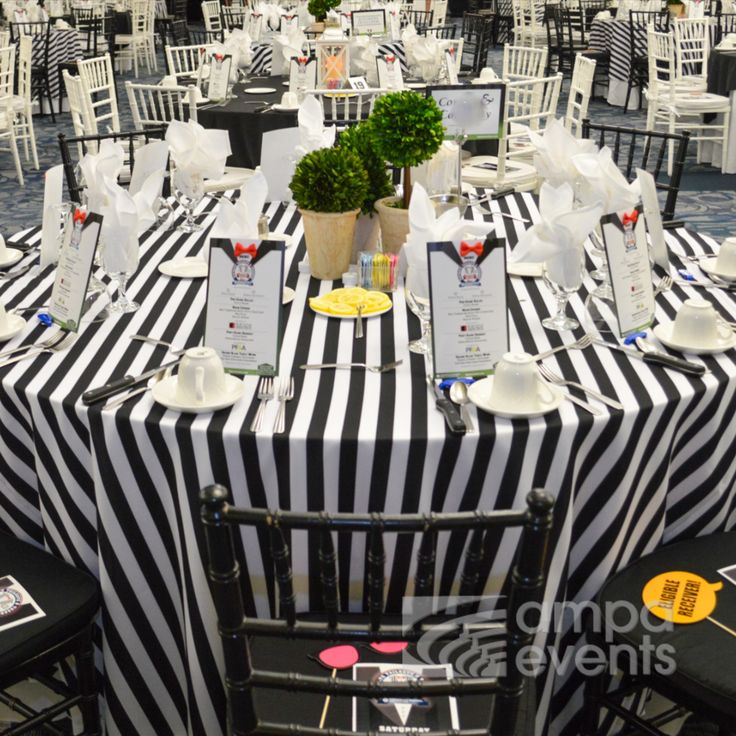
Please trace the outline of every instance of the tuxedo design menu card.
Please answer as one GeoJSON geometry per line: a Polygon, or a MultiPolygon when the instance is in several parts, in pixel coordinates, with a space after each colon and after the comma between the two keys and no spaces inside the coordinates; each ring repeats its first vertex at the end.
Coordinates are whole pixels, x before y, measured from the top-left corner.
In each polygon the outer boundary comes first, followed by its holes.
{"type": "Polygon", "coordinates": [[[281,335],[281,310],[284,261],[284,243],[266,240],[211,238],[210,248],[204,344],[218,352],[226,370],[230,373],[275,375],[278,371],[278,364],[281,335]]]}
{"type": "Polygon", "coordinates": [[[603,237],[609,268],[617,318],[621,335],[625,336],[649,327],[653,323],[655,304],[651,270],[646,235],[646,229],[641,205],[629,212],[617,213],[604,216],[601,221],[603,237]]]}
{"type": "Polygon", "coordinates": [[[210,69],[208,81],[207,96],[211,101],[221,101],[227,98],[228,89],[231,71],[232,56],[228,54],[212,53],[210,61],[210,69]]]}
{"type": "Polygon", "coordinates": [[[73,214],[69,231],[65,236],[68,240],[59,254],[59,260],[49,306],[49,313],[53,321],[64,329],[76,332],[78,331],[95,256],[103,217],[96,213],[88,213],[76,208],[73,214]]]}
{"type": "Polygon", "coordinates": [[[439,377],[488,375],[492,373],[496,362],[508,351],[509,333],[507,310],[505,240],[496,238],[476,239],[427,243],[432,331],[432,347],[434,374],[439,377]]]}

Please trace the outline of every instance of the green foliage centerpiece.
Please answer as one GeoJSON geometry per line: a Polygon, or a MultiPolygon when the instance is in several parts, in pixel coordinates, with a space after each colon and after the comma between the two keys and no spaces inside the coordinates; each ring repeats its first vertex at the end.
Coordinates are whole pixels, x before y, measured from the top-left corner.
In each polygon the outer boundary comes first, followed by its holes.
{"type": "Polygon", "coordinates": [[[329,11],[340,6],[341,0],[309,0],[307,8],[309,13],[315,17],[316,21],[320,22],[324,21],[329,11]]]}
{"type": "Polygon", "coordinates": [[[303,219],[306,243],[312,275],[320,279],[339,279],[350,264],[356,219],[365,202],[369,188],[368,176],[358,154],[348,148],[339,147],[318,149],[305,155],[298,163],[291,181],[290,187],[303,219]]]}

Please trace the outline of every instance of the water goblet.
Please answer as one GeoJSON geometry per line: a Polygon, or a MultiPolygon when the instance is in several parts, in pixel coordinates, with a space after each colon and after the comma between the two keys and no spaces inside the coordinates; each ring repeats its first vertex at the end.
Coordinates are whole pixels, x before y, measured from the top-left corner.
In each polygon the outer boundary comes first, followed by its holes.
{"type": "Polygon", "coordinates": [[[584,261],[582,250],[577,248],[567,248],[551,257],[543,264],[543,281],[552,292],[557,302],[557,312],[552,316],[542,320],[542,324],[545,328],[558,331],[571,330],[579,327],[578,321],[566,315],[565,312],[570,296],[580,289],[583,283],[584,261]]]}
{"type": "Polygon", "coordinates": [[[103,268],[110,277],[117,285],[118,298],[111,302],[108,308],[111,314],[121,314],[134,312],[141,306],[128,298],[126,290],[128,281],[137,268],[139,260],[139,245],[137,236],[133,232],[126,241],[116,240],[112,242],[105,241],[102,251],[103,268]]]}
{"type": "Polygon", "coordinates": [[[409,351],[419,354],[427,354],[431,352],[431,316],[428,281],[428,266],[410,265],[407,271],[405,287],[405,295],[407,303],[411,311],[420,321],[422,329],[421,337],[408,343],[409,351]]]}
{"type": "Polygon", "coordinates": [[[200,174],[188,172],[175,166],[171,173],[173,194],[178,204],[185,210],[185,220],[178,229],[187,233],[196,232],[202,230],[202,225],[197,223],[194,218],[194,210],[204,197],[204,183],[203,178],[200,174]]]}

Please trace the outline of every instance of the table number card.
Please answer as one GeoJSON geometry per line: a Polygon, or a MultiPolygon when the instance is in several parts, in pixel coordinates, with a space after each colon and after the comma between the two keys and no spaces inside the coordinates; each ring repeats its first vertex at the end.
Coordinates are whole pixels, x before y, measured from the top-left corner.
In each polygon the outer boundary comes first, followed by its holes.
{"type": "Polygon", "coordinates": [[[375,9],[373,10],[358,10],[352,11],[351,20],[352,35],[385,35],[387,30],[386,13],[384,9],[375,9]]]}
{"type": "Polygon", "coordinates": [[[456,49],[452,47],[444,50],[444,61],[447,80],[450,85],[458,85],[459,83],[458,73],[456,59],[456,49]]]}
{"type": "Polygon", "coordinates": [[[74,332],[78,331],[97,247],[102,220],[102,216],[96,213],[88,213],[76,208],[72,217],[68,244],[61,250],[48,311],[53,321],[64,329],[74,332]]]}
{"type": "Polygon", "coordinates": [[[289,71],[289,91],[294,92],[301,90],[311,90],[317,88],[317,61],[315,57],[300,56],[291,57],[289,71]]]}
{"type": "Polygon", "coordinates": [[[213,53],[210,58],[210,69],[208,82],[207,97],[212,101],[221,101],[227,98],[232,62],[232,56],[228,54],[213,53]]]}
{"type": "Polygon", "coordinates": [[[501,82],[490,82],[486,84],[467,86],[440,85],[427,88],[426,95],[434,98],[442,111],[446,138],[455,140],[459,138],[476,139],[497,139],[503,137],[504,127],[503,113],[504,108],[505,85],[501,82]]]}
{"type": "Polygon", "coordinates": [[[281,308],[284,265],[284,243],[267,240],[211,238],[210,245],[204,344],[215,349],[220,356],[227,371],[232,373],[275,375],[278,371],[281,331],[281,308]]]}
{"type": "Polygon", "coordinates": [[[669,259],[665,239],[655,180],[651,173],[637,168],[637,177],[639,181],[646,227],[648,231],[651,250],[654,262],[665,270],[669,270],[669,259]]]}
{"type": "Polygon", "coordinates": [[[631,211],[603,216],[601,221],[604,245],[607,256],[614,298],[615,310],[621,335],[625,336],[650,326],[653,322],[655,306],[651,269],[649,259],[643,210],[640,205],[631,211]]]}
{"type": "Polygon", "coordinates": [[[432,347],[434,374],[439,377],[488,375],[492,373],[496,363],[504,353],[508,352],[509,334],[506,283],[505,239],[487,237],[485,241],[473,238],[466,240],[427,243],[432,331],[432,347]]]}
{"type": "Polygon", "coordinates": [[[404,86],[402,72],[400,63],[397,57],[391,54],[377,55],[376,59],[378,82],[379,87],[383,89],[396,90],[402,90],[404,86]]]}

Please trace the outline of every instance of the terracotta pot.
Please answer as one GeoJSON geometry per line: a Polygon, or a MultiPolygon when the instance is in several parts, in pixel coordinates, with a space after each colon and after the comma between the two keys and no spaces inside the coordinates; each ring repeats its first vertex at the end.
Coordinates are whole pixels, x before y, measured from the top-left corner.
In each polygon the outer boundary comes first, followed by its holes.
{"type": "Polygon", "coordinates": [[[674,4],[667,5],[671,16],[677,18],[685,15],[685,8],[683,4],[678,3],[674,4]]]}
{"type": "Polygon", "coordinates": [[[353,251],[351,259],[351,263],[358,263],[358,253],[362,251],[373,253],[377,251],[380,232],[380,223],[378,215],[366,215],[361,213],[357,219],[353,243],[353,251]]]}
{"type": "Polygon", "coordinates": [[[387,197],[376,201],[375,207],[379,215],[381,227],[381,239],[384,252],[398,254],[406,239],[409,232],[409,224],[408,209],[390,206],[394,203],[399,202],[399,197],[387,197]]]}
{"type": "Polygon", "coordinates": [[[315,278],[326,280],[338,279],[347,271],[351,260],[355,227],[359,209],[340,213],[326,213],[300,210],[304,227],[305,238],[311,273],[315,278]]]}

